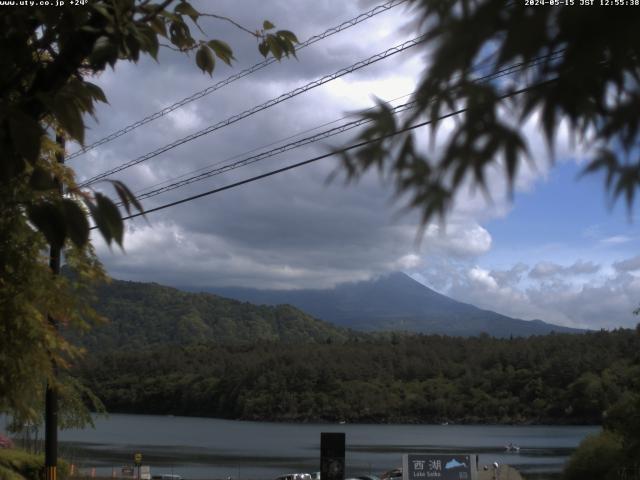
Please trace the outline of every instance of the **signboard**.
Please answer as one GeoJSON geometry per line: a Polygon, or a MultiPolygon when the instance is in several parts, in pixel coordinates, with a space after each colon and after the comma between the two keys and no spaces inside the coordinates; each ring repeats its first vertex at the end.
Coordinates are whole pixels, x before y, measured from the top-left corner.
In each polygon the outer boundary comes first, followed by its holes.
{"type": "Polygon", "coordinates": [[[125,466],[121,468],[121,475],[124,477],[134,477],[134,467],[129,466],[125,466]]]}
{"type": "Polygon", "coordinates": [[[140,453],[135,453],[134,456],[134,461],[136,466],[140,466],[142,461],[142,454],[140,453]]]}
{"type": "Polygon", "coordinates": [[[344,480],[345,464],[345,433],[337,432],[321,432],[321,460],[320,464],[321,480],[344,480]]]}
{"type": "Polygon", "coordinates": [[[150,466],[148,465],[142,465],[140,468],[140,480],[151,480],[150,466]]]}
{"type": "Polygon", "coordinates": [[[444,454],[405,454],[403,457],[403,480],[475,480],[477,475],[476,462],[476,455],[444,454]]]}

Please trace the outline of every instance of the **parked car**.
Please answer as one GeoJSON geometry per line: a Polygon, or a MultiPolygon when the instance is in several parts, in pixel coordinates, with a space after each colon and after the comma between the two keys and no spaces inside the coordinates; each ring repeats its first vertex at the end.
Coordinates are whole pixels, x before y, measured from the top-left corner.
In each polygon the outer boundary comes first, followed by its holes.
{"type": "Polygon", "coordinates": [[[276,478],[275,480],[312,480],[312,478],[310,474],[306,473],[290,473],[292,474],[283,475],[276,478]]]}

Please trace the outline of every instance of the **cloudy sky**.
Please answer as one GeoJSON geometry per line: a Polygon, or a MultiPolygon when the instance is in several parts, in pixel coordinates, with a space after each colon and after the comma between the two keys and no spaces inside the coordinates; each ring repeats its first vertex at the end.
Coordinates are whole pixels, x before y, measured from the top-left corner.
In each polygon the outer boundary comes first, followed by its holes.
{"type": "MultiPolygon", "coordinates": [[[[585,155],[572,147],[560,130],[557,163],[551,168],[534,119],[527,126],[536,167],[521,169],[513,202],[506,200],[501,173],[491,176],[492,202],[469,191],[461,192],[446,224],[428,225],[421,242],[416,242],[419,221],[416,213],[403,213],[388,182],[373,174],[347,186],[340,175],[332,183],[327,180],[340,164],[333,158],[149,215],[127,223],[125,250],[109,249],[96,234],[93,240],[108,271],[115,278],[156,282],[177,286],[246,286],[262,288],[326,288],[341,282],[363,280],[393,271],[404,271],[418,281],[456,299],[523,319],[538,318],[563,325],[596,328],[631,327],[639,320],[631,313],[640,303],[640,239],[638,224],[622,205],[609,209],[600,177],[577,179],[585,155]]],[[[426,47],[414,47],[302,94],[112,176],[123,180],[137,193],[200,169],[238,160],[342,124],[346,115],[373,106],[375,96],[398,106],[417,84],[429,55],[426,47]]],[[[283,60],[214,92],[128,134],[69,161],[83,180],[224,120],[414,37],[412,14],[401,5],[300,51],[297,60],[283,60]]],[[[99,124],[89,120],[88,144],[262,60],[254,38],[224,23],[209,18],[201,22],[208,35],[231,43],[237,60],[231,68],[218,62],[212,78],[196,69],[193,59],[162,48],[159,63],[145,59],[136,64],[122,63],[93,80],[104,88],[110,103],[98,109],[99,124]]],[[[199,9],[230,17],[254,30],[265,18],[305,40],[376,6],[374,2],[264,0],[202,2],[199,9]]],[[[144,200],[147,209],[222,186],[327,152],[334,146],[346,145],[354,135],[353,131],[144,200]]]]}

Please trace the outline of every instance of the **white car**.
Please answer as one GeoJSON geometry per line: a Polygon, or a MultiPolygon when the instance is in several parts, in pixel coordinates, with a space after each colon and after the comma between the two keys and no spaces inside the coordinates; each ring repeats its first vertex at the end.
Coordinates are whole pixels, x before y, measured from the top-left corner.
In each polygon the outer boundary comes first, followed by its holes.
{"type": "Polygon", "coordinates": [[[283,475],[276,478],[275,480],[312,480],[312,478],[310,474],[306,473],[290,473],[292,474],[283,475]]]}

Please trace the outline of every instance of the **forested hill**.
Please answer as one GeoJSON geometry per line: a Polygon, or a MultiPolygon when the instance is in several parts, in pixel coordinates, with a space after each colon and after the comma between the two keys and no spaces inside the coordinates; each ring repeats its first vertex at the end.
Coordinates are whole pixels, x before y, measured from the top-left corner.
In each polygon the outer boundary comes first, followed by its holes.
{"type": "Polygon", "coordinates": [[[297,421],[326,420],[332,421],[369,422],[569,423],[597,424],[615,403],[640,390],[640,331],[621,330],[577,335],[559,334],[526,338],[498,339],[485,336],[470,338],[430,336],[394,336],[387,340],[352,340],[340,345],[322,343],[303,345],[268,342],[249,345],[202,345],[166,347],[88,356],[76,373],[100,397],[110,412],[207,416],[238,419],[297,421]]]}
{"type": "Polygon", "coordinates": [[[258,341],[280,341],[288,343],[339,342],[345,341],[352,334],[347,330],[316,319],[292,306],[258,306],[205,293],[191,293],[156,284],[113,280],[110,284],[99,286],[96,291],[97,297],[96,310],[110,321],[106,324],[95,327],[79,338],[80,342],[93,351],[111,350],[117,348],[140,348],[152,345],[176,345],[200,342],[233,343],[252,343],[258,341]]]}

